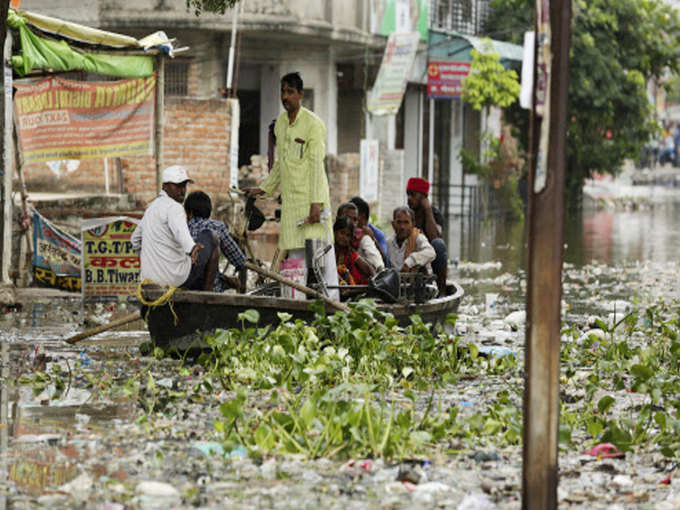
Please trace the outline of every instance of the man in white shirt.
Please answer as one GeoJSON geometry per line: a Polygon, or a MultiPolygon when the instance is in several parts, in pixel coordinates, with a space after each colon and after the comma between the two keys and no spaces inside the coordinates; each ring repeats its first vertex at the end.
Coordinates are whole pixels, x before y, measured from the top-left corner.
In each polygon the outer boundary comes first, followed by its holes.
{"type": "Polygon", "coordinates": [[[186,192],[187,183],[192,181],[184,168],[178,165],[165,168],[162,175],[162,190],[147,208],[142,219],[130,238],[134,251],[140,253],[140,280],[150,279],[158,284],[197,290],[211,290],[217,273],[217,266],[219,257],[218,246],[213,236],[207,231],[203,231],[195,243],[188,229],[186,214],[182,205],[186,192]]]}
{"type": "Polygon", "coordinates": [[[392,267],[397,268],[401,272],[413,272],[424,268],[429,274],[431,271],[430,263],[435,259],[436,254],[434,249],[424,234],[414,226],[415,216],[413,210],[406,206],[394,208],[392,225],[395,233],[387,242],[388,256],[392,267]]]}

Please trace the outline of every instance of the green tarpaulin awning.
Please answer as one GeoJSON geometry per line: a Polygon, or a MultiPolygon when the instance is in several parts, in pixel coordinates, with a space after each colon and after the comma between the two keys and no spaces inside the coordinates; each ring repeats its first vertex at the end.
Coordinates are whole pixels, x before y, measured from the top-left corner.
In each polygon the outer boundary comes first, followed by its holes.
{"type": "Polygon", "coordinates": [[[140,42],[133,38],[89,28],[66,22],[55,25],[53,18],[29,15],[9,9],[7,24],[18,32],[21,45],[21,55],[13,55],[11,60],[14,71],[20,76],[24,76],[36,69],[59,71],[75,71],[80,70],[124,78],[136,78],[150,76],[153,72],[153,60],[151,56],[120,55],[82,52],[73,48],[64,40],[56,41],[40,37],[32,32],[28,27],[30,17],[30,23],[55,33],[73,38],[81,41],[118,47],[128,44],[132,47],[140,48],[140,42]],[[82,27],[83,31],[78,31],[76,27],[82,27]],[[52,24],[47,23],[51,20],[52,24]]]}

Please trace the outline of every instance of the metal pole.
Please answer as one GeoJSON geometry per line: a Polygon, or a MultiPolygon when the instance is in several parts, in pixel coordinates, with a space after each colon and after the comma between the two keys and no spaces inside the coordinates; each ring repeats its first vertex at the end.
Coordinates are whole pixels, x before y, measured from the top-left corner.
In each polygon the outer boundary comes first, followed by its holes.
{"type": "Polygon", "coordinates": [[[232,23],[231,38],[228,56],[228,62],[226,82],[226,87],[227,93],[231,95],[234,62],[235,50],[235,43],[237,28],[238,12],[238,8],[236,4],[233,8],[232,19],[232,23]]]}
{"type": "Polygon", "coordinates": [[[434,141],[435,119],[435,100],[431,98],[429,101],[429,140],[428,147],[429,145],[428,159],[427,180],[431,183],[433,182],[434,170],[434,141]]]}
{"type": "Polygon", "coordinates": [[[109,195],[110,191],[109,177],[108,164],[108,158],[104,157],[104,164],[105,184],[105,191],[106,195],[109,195]]]}
{"type": "Polygon", "coordinates": [[[165,78],[164,74],[165,66],[164,56],[160,55],[156,59],[156,65],[157,73],[155,115],[155,136],[156,188],[156,192],[159,193],[161,189],[161,175],[163,168],[163,139],[164,117],[164,89],[165,78]]]}
{"type": "Polygon", "coordinates": [[[568,66],[571,8],[571,0],[550,0],[551,52],[550,97],[545,99],[549,106],[549,143],[547,157],[546,185],[540,192],[535,192],[536,165],[535,158],[530,173],[529,212],[527,310],[524,409],[523,484],[522,509],[527,510],[552,510],[557,508],[559,405],[560,306],[563,239],[566,132],[568,118],[567,109],[568,66]]]}
{"type": "Polygon", "coordinates": [[[423,175],[422,171],[423,163],[423,153],[424,149],[423,144],[423,133],[424,125],[423,127],[424,115],[424,97],[427,92],[420,91],[418,98],[418,125],[417,129],[418,133],[417,138],[417,156],[416,175],[419,176],[423,175]]]}
{"type": "MultiPolygon", "coordinates": [[[[457,101],[458,101],[459,105],[459,131],[461,139],[461,150],[465,149],[464,144],[465,139],[464,136],[464,104],[462,98],[459,97],[457,101]]],[[[461,215],[465,214],[464,204],[465,206],[465,169],[461,168],[461,215]]]]}

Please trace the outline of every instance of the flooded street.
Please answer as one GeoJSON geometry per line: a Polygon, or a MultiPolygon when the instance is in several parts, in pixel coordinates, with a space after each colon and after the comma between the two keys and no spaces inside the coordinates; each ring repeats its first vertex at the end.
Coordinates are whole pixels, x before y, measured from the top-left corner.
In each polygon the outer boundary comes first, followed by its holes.
{"type": "MultiPolygon", "coordinates": [[[[157,359],[139,347],[150,339],[141,321],[70,346],[61,339],[132,311],[120,306],[82,306],[79,298],[39,294],[21,309],[7,311],[0,319],[3,340],[9,341],[9,448],[3,457],[0,508],[87,508],[106,510],[133,508],[400,508],[519,509],[521,505],[521,396],[524,334],[525,234],[523,225],[488,221],[474,226],[467,220],[451,229],[449,243],[453,260],[449,277],[460,282],[466,291],[455,327],[457,340],[418,333],[437,345],[431,373],[417,365],[418,350],[397,363],[398,371],[382,374],[354,363],[323,346],[312,370],[284,377],[264,369],[268,349],[209,363],[184,364],[172,358],[157,359]],[[348,388],[361,383],[368,387],[346,401],[340,392],[328,401],[369,403],[385,412],[373,424],[386,446],[352,446],[363,436],[359,415],[321,414],[325,396],[319,396],[317,415],[278,436],[276,424],[295,417],[298,403],[311,394],[306,386],[348,388]],[[342,455],[312,455],[303,441],[323,441],[326,432],[303,432],[308,427],[347,419],[355,428],[342,455]],[[384,418],[399,415],[389,427],[378,429],[384,418]],[[236,388],[241,384],[249,389],[241,400],[236,388]],[[393,455],[384,454],[396,433],[393,455]],[[442,354],[452,345],[456,346],[452,358],[442,354]],[[408,445],[399,456],[398,442],[408,445]]],[[[679,509],[677,446],[680,428],[677,400],[678,317],[677,313],[680,237],[676,227],[680,203],[671,194],[649,191],[633,205],[612,200],[569,220],[565,232],[563,362],[559,502],[561,508],[679,509]],[[601,443],[624,444],[611,455],[584,453],[601,443]]],[[[261,336],[293,335],[278,328],[261,336]]],[[[402,339],[395,337],[395,353],[406,349],[402,339]]],[[[292,355],[302,356],[299,345],[292,355]]]]}

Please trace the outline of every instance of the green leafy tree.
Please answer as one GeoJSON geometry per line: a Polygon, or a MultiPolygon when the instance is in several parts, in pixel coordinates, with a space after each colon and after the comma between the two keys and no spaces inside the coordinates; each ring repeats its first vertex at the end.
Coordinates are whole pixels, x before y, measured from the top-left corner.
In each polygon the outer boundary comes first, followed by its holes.
{"type": "Polygon", "coordinates": [[[197,17],[203,12],[208,12],[224,14],[227,8],[231,8],[240,0],[186,0],[187,9],[193,9],[197,17]]]}
{"type": "MultiPolygon", "coordinates": [[[[680,22],[676,11],[659,0],[572,0],[573,13],[569,71],[569,103],[570,121],[567,134],[567,182],[568,204],[578,203],[583,181],[595,172],[616,174],[626,158],[636,158],[643,145],[657,133],[658,127],[652,106],[647,97],[646,82],[660,79],[666,72],[677,74],[680,54],[680,22]]],[[[533,29],[534,0],[493,0],[494,11],[487,25],[487,32],[518,43],[524,31],[533,29]]],[[[506,116],[526,133],[527,113],[513,106],[506,116]]]]}
{"type": "MultiPolygon", "coordinates": [[[[490,106],[505,108],[516,102],[521,89],[516,71],[512,69],[505,69],[501,63],[499,53],[494,53],[489,40],[484,51],[471,50],[472,61],[470,67],[470,73],[463,82],[462,99],[478,111],[483,110],[483,115],[487,117],[490,106]]],[[[512,216],[518,217],[522,215],[521,207],[515,207],[519,200],[513,166],[509,166],[502,156],[501,139],[484,132],[480,134],[481,152],[462,149],[459,156],[465,172],[477,174],[489,184],[494,184],[499,201],[512,216]]],[[[483,200],[483,208],[486,216],[486,200],[483,200]]]]}
{"type": "Polygon", "coordinates": [[[517,74],[514,70],[504,68],[500,61],[500,56],[494,52],[481,52],[474,49],[471,52],[472,60],[470,68],[470,74],[463,80],[463,91],[462,98],[478,111],[491,106],[496,106],[504,108],[515,102],[518,97],[520,89],[517,74]]]}

